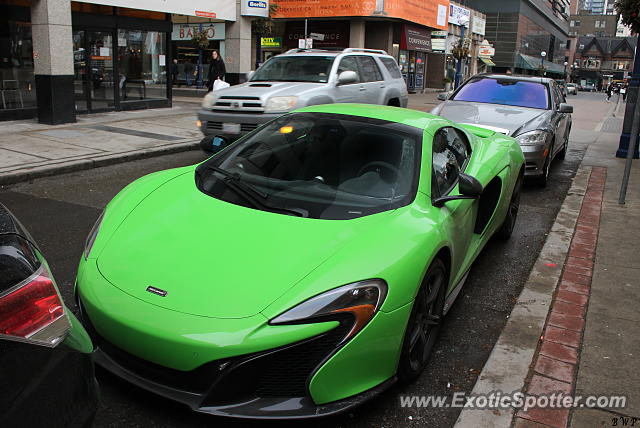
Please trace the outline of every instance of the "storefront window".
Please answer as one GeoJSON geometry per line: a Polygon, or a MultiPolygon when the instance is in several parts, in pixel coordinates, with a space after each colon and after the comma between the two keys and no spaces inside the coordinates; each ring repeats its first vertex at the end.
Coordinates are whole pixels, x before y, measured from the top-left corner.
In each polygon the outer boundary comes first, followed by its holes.
{"type": "Polygon", "coordinates": [[[119,29],[118,34],[117,46],[118,52],[118,62],[119,66],[117,83],[120,91],[121,102],[150,99],[167,99],[166,74],[167,67],[166,58],[166,33],[154,31],[126,30],[119,29]]]}
{"type": "Polygon", "coordinates": [[[34,66],[32,50],[32,41],[31,24],[27,22],[2,20],[0,17],[0,110],[32,108],[36,107],[36,95],[34,79],[34,66]]]}

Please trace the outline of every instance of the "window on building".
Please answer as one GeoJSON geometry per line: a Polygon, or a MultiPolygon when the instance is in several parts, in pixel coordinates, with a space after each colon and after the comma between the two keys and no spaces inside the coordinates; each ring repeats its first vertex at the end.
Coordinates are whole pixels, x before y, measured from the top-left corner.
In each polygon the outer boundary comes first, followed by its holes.
{"type": "Polygon", "coordinates": [[[571,40],[567,40],[566,43],[565,49],[571,49],[571,40]]]}
{"type": "Polygon", "coordinates": [[[36,99],[34,77],[34,67],[32,49],[31,23],[27,22],[7,20],[7,17],[1,17],[0,24],[3,28],[0,38],[0,111],[14,109],[32,108],[36,106],[36,99]]]}
{"type": "Polygon", "coordinates": [[[575,27],[580,27],[581,23],[581,21],[577,20],[575,22],[575,27]]]}
{"type": "Polygon", "coordinates": [[[579,47],[580,50],[583,50],[584,48],[584,44],[580,44],[579,47]]]}
{"type": "Polygon", "coordinates": [[[570,22],[570,27],[574,27],[575,26],[575,22],[576,21],[572,20],[570,22]]]}
{"type": "Polygon", "coordinates": [[[127,101],[145,99],[159,99],[166,98],[166,37],[165,33],[154,31],[126,30],[118,29],[118,62],[119,66],[118,75],[118,83],[120,90],[120,100],[127,101]]]}

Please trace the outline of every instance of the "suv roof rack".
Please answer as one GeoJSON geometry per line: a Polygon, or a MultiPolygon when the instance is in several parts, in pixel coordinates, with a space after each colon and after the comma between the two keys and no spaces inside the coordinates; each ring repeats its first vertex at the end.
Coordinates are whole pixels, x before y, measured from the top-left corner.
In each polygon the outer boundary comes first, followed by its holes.
{"type": "Polygon", "coordinates": [[[317,48],[308,49],[304,48],[294,48],[284,52],[287,54],[291,53],[308,52],[342,52],[342,48],[321,48],[323,49],[317,48]]]}
{"type": "Polygon", "coordinates": [[[346,48],[341,52],[361,52],[374,53],[387,55],[387,52],[383,50],[379,49],[356,48],[355,48],[346,48]]]}

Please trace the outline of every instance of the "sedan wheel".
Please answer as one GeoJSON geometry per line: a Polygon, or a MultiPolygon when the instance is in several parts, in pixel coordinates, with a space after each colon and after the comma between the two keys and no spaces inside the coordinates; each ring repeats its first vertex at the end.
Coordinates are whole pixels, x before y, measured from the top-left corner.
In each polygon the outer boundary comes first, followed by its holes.
{"type": "Polygon", "coordinates": [[[537,178],[537,182],[540,186],[541,187],[546,187],[548,183],[548,180],[550,168],[553,156],[553,152],[554,148],[555,147],[551,146],[545,161],[543,168],[543,173],[537,178]]]}
{"type": "Polygon", "coordinates": [[[398,377],[403,381],[408,382],[417,378],[425,367],[430,357],[440,329],[444,311],[444,306],[447,284],[447,275],[444,263],[437,258],[429,268],[414,302],[411,314],[406,331],[398,371],[398,377]]]}

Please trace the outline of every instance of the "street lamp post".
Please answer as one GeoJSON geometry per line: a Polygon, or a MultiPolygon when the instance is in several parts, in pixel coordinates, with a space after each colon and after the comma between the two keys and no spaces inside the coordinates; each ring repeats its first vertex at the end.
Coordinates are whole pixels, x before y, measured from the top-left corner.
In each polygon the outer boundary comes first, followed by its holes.
{"type": "Polygon", "coordinates": [[[563,76],[566,81],[567,76],[566,72],[568,63],[566,60],[564,63],[564,76],[563,76]]]}
{"type": "Polygon", "coordinates": [[[544,59],[546,56],[546,51],[542,51],[540,55],[541,55],[541,73],[543,77],[544,75],[544,59]]]}

